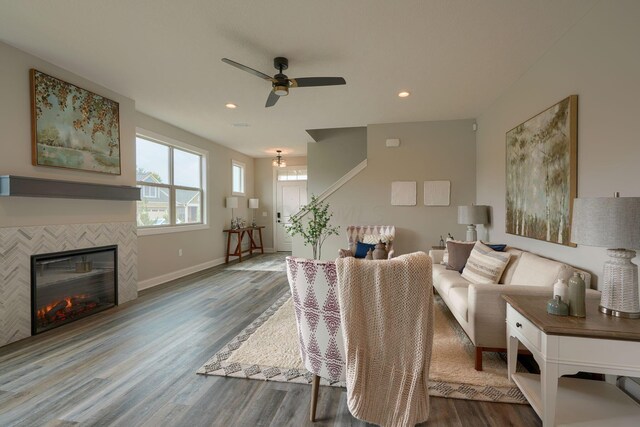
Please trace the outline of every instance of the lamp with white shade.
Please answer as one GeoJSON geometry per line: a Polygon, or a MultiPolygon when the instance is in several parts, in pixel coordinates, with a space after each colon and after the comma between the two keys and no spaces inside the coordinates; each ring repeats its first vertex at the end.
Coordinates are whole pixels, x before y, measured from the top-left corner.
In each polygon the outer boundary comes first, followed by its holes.
{"type": "Polygon", "coordinates": [[[236,197],[227,197],[226,200],[226,206],[227,208],[231,208],[232,218],[232,225],[233,227],[234,217],[233,209],[238,208],[238,198],[236,197]]]}
{"type": "Polygon", "coordinates": [[[614,197],[606,198],[578,198],[574,200],[571,239],[573,243],[589,246],[606,247],[609,260],[604,263],[602,293],[599,311],[613,316],[631,318],[640,318],[640,305],[638,283],[638,267],[630,261],[637,255],[633,249],[640,249],[640,197],[620,197],[617,192],[614,197]]]}
{"type": "Polygon", "coordinates": [[[467,224],[466,241],[476,241],[477,237],[476,224],[488,224],[488,206],[482,205],[471,205],[469,206],[458,206],[458,224],[467,224]]]}
{"type": "Polygon", "coordinates": [[[253,210],[252,217],[252,226],[254,227],[256,226],[255,217],[255,210],[259,208],[259,199],[257,198],[250,198],[248,204],[249,202],[249,208],[253,210]]]}

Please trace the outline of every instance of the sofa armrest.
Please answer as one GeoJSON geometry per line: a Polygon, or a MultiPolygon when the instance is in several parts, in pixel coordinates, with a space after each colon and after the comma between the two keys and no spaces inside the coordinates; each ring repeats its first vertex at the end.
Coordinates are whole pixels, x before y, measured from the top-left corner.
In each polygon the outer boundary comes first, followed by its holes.
{"type": "MultiPolygon", "coordinates": [[[[505,295],[547,296],[551,298],[553,291],[553,286],[504,285],[492,284],[470,284],[468,288],[468,311],[469,335],[475,346],[505,348],[506,332],[506,302],[501,296],[505,295]]],[[[590,289],[586,289],[586,299],[600,298],[600,292],[590,289]]]]}
{"type": "Polygon", "coordinates": [[[354,255],[352,251],[348,249],[339,249],[339,258],[353,257],[354,255]]]}
{"type": "Polygon", "coordinates": [[[442,262],[445,250],[444,250],[433,249],[429,251],[429,256],[431,257],[433,265],[434,264],[439,264],[442,262]]]}

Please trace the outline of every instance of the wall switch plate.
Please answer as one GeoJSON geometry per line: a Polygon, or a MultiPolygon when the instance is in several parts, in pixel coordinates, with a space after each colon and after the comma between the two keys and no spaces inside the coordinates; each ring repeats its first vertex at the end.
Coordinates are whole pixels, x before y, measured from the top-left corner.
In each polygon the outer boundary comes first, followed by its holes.
{"type": "Polygon", "coordinates": [[[263,211],[262,214],[263,217],[267,217],[267,212],[265,211],[263,211]]]}
{"type": "Polygon", "coordinates": [[[400,145],[400,140],[398,139],[387,139],[386,142],[386,147],[399,147],[400,145]]]}
{"type": "Polygon", "coordinates": [[[183,251],[182,249],[178,249],[178,256],[182,256],[183,255],[183,251]]]}

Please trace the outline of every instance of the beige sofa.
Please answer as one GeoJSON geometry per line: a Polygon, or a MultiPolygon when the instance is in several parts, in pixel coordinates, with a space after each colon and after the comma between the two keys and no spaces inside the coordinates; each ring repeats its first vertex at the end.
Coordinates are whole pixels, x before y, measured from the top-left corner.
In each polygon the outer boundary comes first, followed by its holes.
{"type": "MultiPolygon", "coordinates": [[[[431,250],[429,254],[433,262],[433,285],[476,348],[475,361],[475,370],[482,370],[482,353],[486,351],[494,352],[506,350],[506,303],[501,295],[542,295],[551,297],[554,283],[560,278],[567,280],[576,271],[582,273],[588,288],[590,287],[591,275],[566,264],[539,256],[529,252],[507,247],[505,251],[511,254],[511,258],[498,284],[473,284],[464,279],[459,272],[447,269],[441,263],[445,250],[431,250]]],[[[587,289],[587,298],[599,298],[600,292],[591,289],[587,289]]]]}

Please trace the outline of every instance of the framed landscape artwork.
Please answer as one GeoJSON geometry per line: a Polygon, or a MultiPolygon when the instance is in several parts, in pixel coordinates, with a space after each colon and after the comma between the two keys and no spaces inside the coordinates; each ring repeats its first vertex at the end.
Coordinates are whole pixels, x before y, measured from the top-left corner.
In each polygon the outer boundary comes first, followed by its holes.
{"type": "Polygon", "coordinates": [[[573,200],[576,196],[577,186],[577,95],[572,95],[512,129],[506,133],[506,232],[512,234],[569,246],[576,246],[570,242],[571,217],[573,200]]]}
{"type": "Polygon", "coordinates": [[[31,83],[32,128],[32,160],[34,165],[58,167],[119,175],[121,174],[119,117],[119,104],[111,100],[33,69],[30,71],[31,83]]]}

